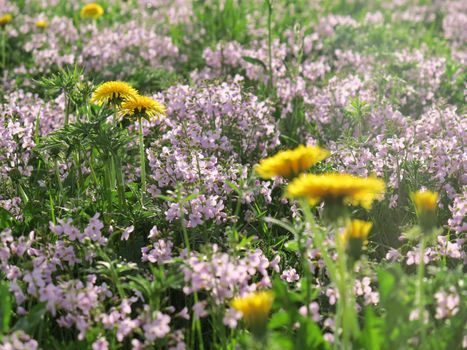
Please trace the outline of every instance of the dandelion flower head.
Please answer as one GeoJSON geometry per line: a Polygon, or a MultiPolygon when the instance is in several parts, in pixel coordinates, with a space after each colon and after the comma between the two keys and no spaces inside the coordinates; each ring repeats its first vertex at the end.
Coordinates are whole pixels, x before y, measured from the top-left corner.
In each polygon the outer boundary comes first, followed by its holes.
{"type": "Polygon", "coordinates": [[[298,175],[329,156],[329,152],[316,146],[307,146],[301,145],[292,150],[282,151],[271,157],[261,160],[260,163],[254,168],[257,174],[264,179],[269,179],[276,176],[279,176],[290,179],[298,175]]]}
{"type": "Polygon", "coordinates": [[[13,20],[13,16],[11,14],[7,13],[7,14],[0,15],[0,26],[5,26],[13,20]]]}
{"type": "Polygon", "coordinates": [[[245,322],[248,327],[260,327],[264,325],[267,321],[272,305],[273,301],[273,294],[268,291],[263,291],[250,294],[244,297],[234,299],[232,303],[232,307],[241,313],[243,318],[245,322]]]}
{"type": "Polygon", "coordinates": [[[36,27],[42,29],[46,28],[48,26],[48,22],[45,20],[37,20],[35,23],[36,27]]]}
{"type": "Polygon", "coordinates": [[[430,212],[435,211],[438,198],[438,193],[430,191],[419,191],[411,193],[411,198],[416,208],[417,212],[421,213],[426,212],[430,212]]]}
{"type": "Polygon", "coordinates": [[[97,87],[94,92],[91,98],[91,102],[101,105],[105,103],[110,104],[117,104],[135,97],[139,94],[130,84],[120,81],[110,81],[102,84],[97,87]]]}
{"type": "Polygon", "coordinates": [[[353,220],[348,223],[341,237],[345,245],[349,240],[354,239],[359,240],[363,242],[366,242],[369,233],[373,225],[371,222],[360,220],[353,220]]]}
{"type": "Polygon", "coordinates": [[[104,14],[104,10],[102,6],[96,3],[91,3],[84,5],[81,10],[80,14],[83,19],[94,19],[94,20],[99,18],[104,14]]]}
{"type": "Polygon", "coordinates": [[[149,119],[165,115],[166,111],[165,106],[150,97],[138,95],[134,97],[123,102],[120,108],[119,115],[122,117],[135,118],[142,118],[149,119]]]}
{"type": "Polygon", "coordinates": [[[293,180],[288,186],[286,192],[286,196],[290,198],[306,198],[312,206],[322,201],[331,201],[343,204],[359,205],[366,209],[370,209],[374,200],[379,198],[385,191],[385,185],[383,181],[374,177],[364,178],[357,177],[347,174],[330,173],[321,175],[307,174],[303,174],[293,180]]]}

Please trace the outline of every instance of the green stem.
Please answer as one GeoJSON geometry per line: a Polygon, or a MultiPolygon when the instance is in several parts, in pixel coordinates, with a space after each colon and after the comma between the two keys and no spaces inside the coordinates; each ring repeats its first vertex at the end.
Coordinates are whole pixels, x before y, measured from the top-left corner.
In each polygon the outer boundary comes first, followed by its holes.
{"type": "Polygon", "coordinates": [[[118,195],[119,199],[120,209],[122,209],[126,207],[125,198],[125,189],[123,173],[122,168],[121,159],[118,154],[114,154],[113,157],[116,176],[117,187],[118,195]]]}
{"type": "Polygon", "coordinates": [[[416,301],[416,305],[418,309],[418,316],[421,323],[421,330],[422,344],[425,338],[424,315],[425,311],[424,298],[424,291],[423,289],[424,285],[423,284],[425,265],[424,259],[426,244],[426,240],[425,236],[422,236],[420,244],[420,253],[417,277],[416,301]]]}
{"type": "Polygon", "coordinates": [[[6,71],[6,34],[6,30],[4,27],[2,30],[1,28],[2,34],[2,68],[5,73],[6,71]]]}
{"type": "Polygon", "coordinates": [[[104,181],[105,191],[107,198],[108,209],[106,210],[108,211],[107,216],[110,216],[113,210],[112,200],[111,171],[112,165],[110,155],[108,155],[108,157],[105,161],[104,181]]]}
{"type": "Polygon", "coordinates": [[[94,150],[92,149],[91,148],[90,156],[88,164],[91,171],[91,174],[95,184],[96,188],[98,187],[100,182],[99,181],[97,177],[96,172],[95,172],[93,164],[95,164],[94,162],[94,158],[93,154],[94,150]]]}
{"type": "MultiPolygon", "coordinates": [[[[346,288],[345,281],[342,281],[341,276],[343,276],[342,271],[342,265],[337,261],[337,266],[331,258],[325,245],[325,233],[317,226],[309,205],[306,200],[301,200],[301,207],[304,213],[306,220],[310,225],[313,235],[314,241],[324,261],[332,282],[337,288],[339,292],[339,298],[337,306],[336,327],[335,325],[336,335],[336,339],[334,343],[334,348],[339,350],[338,331],[342,323],[341,321],[343,317],[345,304],[341,301],[345,296],[346,292],[345,291],[346,288]]],[[[338,255],[341,256],[341,255],[338,251],[338,255]]]]}
{"type": "Polygon", "coordinates": [[[340,329],[337,325],[342,325],[342,341],[341,348],[347,350],[352,348],[352,338],[358,335],[359,332],[357,316],[355,308],[354,281],[352,270],[349,266],[345,250],[346,248],[341,239],[339,230],[343,227],[345,227],[347,218],[344,216],[335,223],[335,241],[337,252],[338,278],[337,283],[339,292],[338,309],[338,313],[336,321],[336,330],[340,329]]]}
{"type": "Polygon", "coordinates": [[[350,296],[352,293],[353,285],[347,273],[347,263],[345,253],[345,248],[339,238],[338,226],[335,233],[336,237],[337,258],[338,272],[338,279],[337,284],[339,293],[338,306],[338,311],[336,319],[336,331],[340,330],[338,326],[342,326],[342,349],[347,350],[351,348],[350,342],[351,338],[351,323],[350,296]]]}
{"type": "Polygon", "coordinates": [[[145,196],[146,190],[146,179],[145,158],[145,152],[144,139],[142,122],[142,118],[138,118],[139,126],[139,138],[140,160],[140,165],[141,187],[141,202],[143,205],[144,194],[145,196]]]}
{"type": "Polygon", "coordinates": [[[271,90],[273,85],[273,81],[272,60],[272,15],[273,11],[272,4],[272,0],[265,0],[267,1],[268,11],[268,67],[269,73],[268,88],[270,92],[271,90]]]}
{"type": "Polygon", "coordinates": [[[341,243],[339,239],[339,230],[346,218],[340,220],[334,224],[336,241],[337,257],[336,263],[332,260],[325,245],[325,233],[317,226],[309,205],[306,200],[302,200],[301,206],[308,224],[309,223],[314,234],[313,237],[324,261],[332,282],[339,292],[339,297],[337,305],[336,326],[335,325],[336,335],[336,340],[334,343],[334,349],[351,349],[351,343],[352,335],[358,334],[358,322],[355,310],[355,300],[353,292],[354,283],[352,273],[348,271],[347,265],[347,261],[345,253],[345,248],[341,243]],[[342,339],[342,343],[338,341],[339,336],[338,332],[341,326],[343,330],[342,339]]]}
{"type": "Polygon", "coordinates": [[[68,126],[69,122],[69,99],[66,92],[65,93],[64,97],[65,99],[65,109],[64,114],[65,112],[64,119],[64,125],[65,127],[68,126]]]}
{"type": "Polygon", "coordinates": [[[59,168],[58,162],[59,161],[55,160],[55,172],[56,178],[59,188],[61,195],[63,192],[63,188],[61,180],[59,168]]]}
{"type": "Polygon", "coordinates": [[[330,257],[328,253],[327,249],[324,243],[325,239],[324,232],[316,225],[315,220],[311,212],[310,207],[306,200],[302,200],[301,205],[302,209],[305,215],[305,217],[310,226],[313,233],[314,242],[315,242],[325,263],[327,269],[331,277],[331,280],[335,282],[336,280],[336,269],[335,265],[333,261],[330,257]]]}
{"type": "MultiPolygon", "coordinates": [[[[308,315],[311,315],[310,305],[311,301],[311,281],[310,272],[307,255],[307,248],[303,245],[304,235],[304,230],[300,230],[297,238],[298,242],[298,246],[300,254],[304,277],[305,289],[306,296],[305,304],[307,309],[308,315]]],[[[303,282],[302,285],[303,287],[303,282]]]]}
{"type": "MultiPolygon", "coordinates": [[[[179,213],[180,219],[180,223],[186,248],[189,256],[191,252],[191,248],[188,234],[185,223],[183,208],[183,200],[179,190],[177,190],[177,200],[179,205],[180,215],[179,213]]],[[[202,328],[200,319],[193,314],[192,321],[192,331],[196,330],[198,338],[198,343],[199,341],[198,347],[200,350],[204,350],[204,343],[202,333],[202,328]]],[[[198,303],[199,299],[198,294],[195,290],[193,294],[194,296],[194,303],[198,303]]]]}
{"type": "Polygon", "coordinates": [[[53,200],[52,195],[49,190],[49,201],[51,213],[51,220],[54,225],[56,224],[55,209],[55,205],[53,200]]]}

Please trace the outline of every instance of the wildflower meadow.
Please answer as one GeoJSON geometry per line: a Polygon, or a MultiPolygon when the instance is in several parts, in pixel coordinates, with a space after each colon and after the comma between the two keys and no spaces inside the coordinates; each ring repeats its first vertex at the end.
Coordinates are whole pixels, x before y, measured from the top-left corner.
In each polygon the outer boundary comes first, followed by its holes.
{"type": "Polygon", "coordinates": [[[467,290],[465,241],[467,230],[467,116],[466,112],[467,2],[460,0],[195,0],[0,0],[0,350],[211,350],[396,350],[413,349],[448,350],[467,349],[467,290]]]}

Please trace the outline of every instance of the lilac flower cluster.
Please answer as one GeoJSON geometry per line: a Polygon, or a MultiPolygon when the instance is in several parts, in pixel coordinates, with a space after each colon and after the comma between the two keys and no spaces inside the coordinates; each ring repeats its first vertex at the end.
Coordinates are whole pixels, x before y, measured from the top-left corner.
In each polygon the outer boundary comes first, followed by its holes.
{"type": "Polygon", "coordinates": [[[453,216],[448,221],[448,227],[458,234],[460,235],[467,232],[467,188],[463,188],[463,193],[455,196],[452,206],[449,207],[453,216]]]}
{"type": "MultiPolygon", "coordinates": [[[[191,24],[192,16],[194,15],[192,4],[184,0],[177,0],[173,1],[167,0],[138,0],[138,7],[136,8],[132,7],[133,13],[144,17],[146,21],[154,23],[154,21],[161,22],[161,19],[168,22],[171,25],[184,24],[188,25],[191,24]]],[[[122,11],[127,13],[127,9],[123,8],[122,11]]]]}
{"type": "Polygon", "coordinates": [[[51,18],[46,28],[37,28],[35,24],[40,17],[23,16],[16,20],[8,32],[10,37],[19,38],[24,51],[32,56],[33,65],[22,65],[15,68],[15,73],[20,74],[26,77],[30,74],[43,74],[55,69],[74,64],[83,65],[88,72],[98,72],[105,76],[109,75],[111,68],[117,66],[124,70],[120,74],[132,74],[142,67],[159,68],[171,71],[178,64],[187,60],[179,52],[178,47],[174,44],[169,36],[157,34],[154,28],[135,20],[120,24],[113,28],[105,27],[101,29],[92,24],[82,23],[78,28],[70,18],[56,16],[51,18]],[[132,65],[126,65],[129,61],[132,65]]]}
{"type": "MultiPolygon", "coordinates": [[[[84,281],[73,279],[62,279],[59,272],[66,273],[67,269],[79,264],[92,260],[95,253],[91,250],[80,259],[78,249],[71,244],[69,240],[59,240],[54,244],[50,244],[40,247],[34,231],[27,237],[15,238],[10,230],[4,230],[1,234],[1,268],[10,282],[10,289],[16,299],[17,311],[20,315],[26,312],[23,306],[27,300],[34,299],[46,303],[46,308],[53,316],[57,316],[58,323],[64,327],[76,326],[83,336],[91,323],[93,310],[98,308],[105,298],[112,295],[106,284],[96,285],[96,275],[88,275],[84,281]],[[25,269],[23,265],[17,266],[15,261],[20,261],[30,260],[31,269],[25,269]]],[[[54,231],[65,235],[70,239],[75,239],[76,235],[83,237],[88,233],[92,233],[91,240],[96,239],[95,235],[100,235],[99,227],[92,220],[87,229],[82,233],[68,222],[54,226],[54,231]]]]}
{"type": "MultiPolygon", "coordinates": [[[[373,125],[381,125],[381,132],[356,149],[334,143],[331,148],[335,153],[335,158],[342,169],[361,175],[367,175],[371,173],[387,178],[388,185],[393,189],[397,189],[407,176],[407,168],[402,165],[411,162],[415,165],[420,173],[426,174],[446,191],[446,195],[452,199],[456,196],[456,188],[464,186],[467,182],[466,172],[467,168],[466,159],[467,155],[463,145],[465,141],[466,119],[456,111],[454,107],[439,108],[433,107],[423,114],[419,120],[404,118],[399,112],[388,109],[385,114],[375,110],[373,117],[373,125]],[[382,118],[379,122],[374,123],[375,118],[382,118]],[[399,130],[398,135],[393,135],[394,130],[399,130]],[[389,119],[385,117],[389,114],[389,119]]],[[[394,206],[397,202],[397,193],[391,199],[394,206]]],[[[374,130],[378,130],[378,126],[374,130]]]]}
{"type": "Polygon", "coordinates": [[[150,28],[146,28],[134,20],[127,23],[119,25],[114,28],[105,28],[94,33],[84,42],[80,58],[85,68],[89,71],[101,72],[103,75],[110,74],[109,69],[118,65],[122,70],[121,75],[126,74],[131,74],[141,67],[160,68],[167,70],[172,70],[177,62],[182,62],[187,59],[180,55],[178,49],[169,37],[159,35],[150,28]],[[126,65],[129,61],[132,65],[126,65]]]}
{"type": "Polygon", "coordinates": [[[446,12],[443,19],[443,24],[444,36],[451,41],[451,50],[453,58],[456,59],[463,67],[467,62],[467,50],[466,46],[467,42],[467,35],[465,29],[467,22],[467,6],[464,1],[448,1],[444,6],[446,12]]]}
{"type": "MultiPolygon", "coordinates": [[[[425,251],[423,258],[424,263],[427,264],[438,261],[444,257],[460,261],[465,261],[466,257],[464,250],[464,246],[465,238],[458,238],[449,240],[448,236],[438,235],[435,247],[428,247],[425,251]]],[[[386,259],[390,261],[401,261],[405,260],[406,265],[416,265],[420,264],[421,259],[419,246],[416,246],[412,249],[410,249],[403,254],[394,248],[390,248],[386,255],[386,259]]]]}
{"type": "Polygon", "coordinates": [[[18,171],[24,176],[30,176],[32,171],[32,167],[29,163],[33,149],[36,145],[36,137],[43,136],[54,130],[62,125],[64,106],[63,99],[63,95],[59,96],[55,101],[45,101],[33,94],[18,90],[6,95],[6,103],[0,105],[0,177],[6,176],[14,170],[18,171]],[[36,136],[36,130],[39,132],[36,136]]]}
{"type": "Polygon", "coordinates": [[[261,250],[247,253],[244,257],[234,257],[226,253],[220,252],[217,246],[213,245],[213,253],[209,256],[204,254],[196,253],[191,254],[187,259],[186,266],[183,271],[187,285],[184,289],[185,294],[191,294],[195,292],[204,291],[208,292],[214,303],[218,305],[235,296],[247,294],[261,287],[271,287],[271,282],[267,269],[273,267],[261,250]],[[257,275],[261,276],[261,280],[255,284],[252,280],[257,275]]]}
{"type": "Polygon", "coordinates": [[[20,33],[25,34],[31,34],[29,39],[24,45],[24,50],[33,56],[34,66],[34,71],[29,70],[30,73],[43,73],[47,72],[54,67],[63,67],[66,65],[71,65],[75,63],[79,64],[77,43],[79,36],[78,30],[75,27],[72,20],[66,17],[53,17],[47,27],[43,30],[38,30],[35,25],[36,18],[25,18],[23,25],[19,29],[20,33]]]}
{"type": "MultiPolygon", "coordinates": [[[[127,298],[116,298],[106,282],[99,282],[96,274],[88,274],[79,279],[70,279],[69,274],[73,267],[86,265],[97,266],[99,262],[96,252],[96,246],[106,247],[107,239],[104,235],[104,226],[97,213],[83,230],[78,229],[71,220],[59,220],[57,224],[50,224],[50,234],[55,234],[59,238],[53,243],[41,243],[41,237],[33,231],[27,236],[15,237],[10,229],[0,232],[0,268],[9,281],[10,289],[16,300],[17,312],[20,316],[27,313],[26,304],[34,300],[44,302],[47,310],[56,320],[58,325],[65,328],[75,327],[79,331],[78,339],[83,339],[89,330],[98,325],[102,325],[103,329],[116,332],[116,339],[120,342],[137,331],[143,333],[144,342],[133,337],[133,349],[141,349],[152,344],[158,339],[168,337],[169,344],[173,344],[173,349],[184,349],[183,335],[176,331],[169,335],[172,331],[170,326],[171,318],[168,314],[150,309],[149,305],[143,305],[143,312],[138,314],[138,318],[131,318],[130,314],[134,311],[131,306],[143,296],[127,298]],[[106,304],[118,303],[106,310],[106,304]]],[[[10,344],[28,343],[33,350],[36,342],[19,333],[14,333],[8,338],[4,338],[5,349],[21,349],[17,347],[9,348],[10,344]]],[[[101,337],[93,343],[93,348],[104,349],[108,343],[105,337],[101,337]]],[[[175,312],[168,309],[169,314],[175,312]]]]}
{"type": "Polygon", "coordinates": [[[460,297],[455,288],[449,288],[449,293],[443,290],[441,290],[434,294],[437,303],[436,308],[436,312],[435,319],[444,319],[456,315],[459,311],[460,297]]]}
{"type": "Polygon", "coordinates": [[[8,336],[4,336],[0,343],[0,350],[36,350],[40,348],[37,341],[33,339],[23,331],[17,331],[8,336]]]}
{"type": "Polygon", "coordinates": [[[4,13],[15,14],[18,12],[18,8],[12,1],[8,0],[0,0],[0,7],[2,10],[2,14],[4,13]]]}
{"type": "Polygon", "coordinates": [[[234,190],[227,184],[232,183],[239,188],[248,175],[248,163],[252,164],[269,153],[279,144],[277,127],[272,116],[272,111],[269,104],[260,100],[252,94],[244,92],[239,83],[223,83],[196,87],[176,86],[155,97],[167,105],[167,117],[163,119],[160,128],[160,137],[156,138],[147,152],[151,170],[150,177],[154,184],[149,189],[153,195],[173,191],[181,185],[185,193],[192,193],[197,195],[181,209],[178,203],[167,203],[166,218],[171,221],[179,217],[182,212],[188,216],[187,227],[195,227],[207,220],[214,220],[219,223],[224,221],[229,213],[226,204],[227,196],[234,190]]]}

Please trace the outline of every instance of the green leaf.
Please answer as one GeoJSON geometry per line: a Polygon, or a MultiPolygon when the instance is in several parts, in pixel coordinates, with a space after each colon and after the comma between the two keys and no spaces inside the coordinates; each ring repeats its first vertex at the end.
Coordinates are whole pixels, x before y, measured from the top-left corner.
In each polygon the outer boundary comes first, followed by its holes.
{"type": "Polygon", "coordinates": [[[247,56],[242,56],[243,60],[247,62],[255,65],[259,65],[266,71],[268,70],[266,64],[261,60],[253,57],[247,56]]]}
{"type": "Polygon", "coordinates": [[[14,220],[13,216],[5,209],[0,207],[0,230],[2,230],[6,228],[12,227],[14,220]]]}
{"type": "Polygon", "coordinates": [[[294,240],[295,241],[290,241],[285,244],[285,248],[291,251],[298,252],[299,250],[298,242],[294,240]]]}
{"type": "Polygon", "coordinates": [[[228,181],[226,181],[226,184],[234,191],[238,194],[241,194],[242,192],[238,186],[232,182],[228,181]]]}
{"type": "Polygon", "coordinates": [[[268,328],[271,329],[275,329],[279,328],[284,327],[290,324],[291,319],[289,313],[285,311],[281,311],[272,315],[272,316],[268,324],[268,328]]]}
{"type": "Polygon", "coordinates": [[[36,305],[31,309],[27,315],[18,320],[12,329],[12,331],[22,330],[30,335],[42,321],[43,323],[43,319],[46,312],[46,303],[41,303],[36,305]]]}
{"type": "Polygon", "coordinates": [[[325,342],[320,329],[316,323],[312,320],[308,318],[302,317],[300,321],[300,326],[298,330],[297,335],[295,342],[295,349],[325,349],[325,342]]]}
{"type": "Polygon", "coordinates": [[[291,224],[284,220],[279,220],[272,217],[265,217],[263,220],[268,223],[274,224],[279,226],[293,234],[296,238],[298,235],[298,233],[296,229],[291,224]]]}
{"type": "Polygon", "coordinates": [[[4,334],[8,332],[11,318],[11,314],[12,306],[11,296],[7,282],[0,283],[0,319],[1,325],[0,330],[0,334],[4,334]]]}
{"type": "Polygon", "coordinates": [[[375,314],[372,307],[368,307],[365,311],[365,323],[363,331],[360,336],[361,338],[361,343],[364,344],[364,348],[370,350],[377,350],[381,349],[383,344],[385,341],[385,337],[383,333],[384,323],[383,319],[379,318],[375,314]]]}
{"type": "Polygon", "coordinates": [[[280,333],[275,332],[270,335],[270,344],[267,345],[273,350],[292,350],[293,348],[293,343],[291,337],[280,333]]]}
{"type": "Polygon", "coordinates": [[[384,304],[393,290],[396,283],[396,277],[387,270],[381,268],[378,272],[379,291],[381,302],[384,304]]]}

